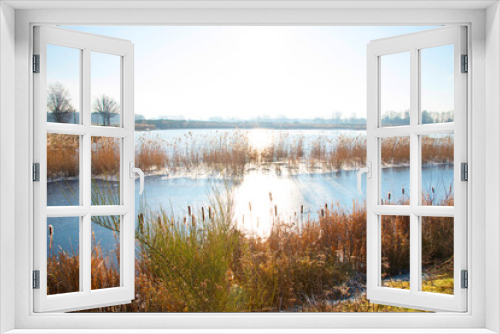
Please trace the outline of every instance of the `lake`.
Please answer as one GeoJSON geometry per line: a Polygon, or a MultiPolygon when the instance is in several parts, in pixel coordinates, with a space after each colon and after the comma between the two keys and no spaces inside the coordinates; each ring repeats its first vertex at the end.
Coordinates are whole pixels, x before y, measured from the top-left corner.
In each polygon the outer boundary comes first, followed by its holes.
{"type": "MultiPolygon", "coordinates": [[[[223,175],[217,171],[193,168],[169,169],[158,171],[146,176],[143,198],[138,194],[139,185],[136,179],[136,215],[143,209],[140,202],[146,202],[148,207],[155,210],[161,208],[169,215],[181,219],[188,214],[188,205],[197,216],[203,206],[207,211],[215,193],[225,194],[229,190],[234,201],[233,210],[239,228],[265,237],[272,225],[273,216],[278,217],[282,220],[297,223],[317,218],[325,204],[330,208],[338,208],[349,212],[355,202],[362,206],[365,197],[357,192],[356,169],[338,170],[296,168],[290,169],[278,164],[269,164],[261,166],[252,166],[239,175],[223,175]]],[[[263,148],[273,143],[283,142],[283,138],[294,142],[300,135],[304,140],[304,154],[312,150],[312,144],[319,139],[333,142],[340,136],[363,136],[365,132],[344,130],[336,131],[314,130],[244,130],[252,147],[263,148]]],[[[453,163],[424,165],[422,171],[422,189],[430,195],[435,203],[445,199],[453,183],[453,163]]],[[[382,168],[381,177],[382,198],[395,203],[400,200],[408,200],[409,188],[409,167],[403,165],[386,168],[382,168]]],[[[136,140],[144,136],[160,138],[166,142],[173,143],[182,141],[183,145],[200,149],[211,136],[218,136],[231,130],[164,130],[166,131],[136,132],[136,140]]],[[[51,218],[48,222],[54,229],[52,245],[78,254],[78,218],[51,218]]],[[[48,205],[68,205],[71,199],[70,193],[78,193],[78,180],[64,180],[57,182],[49,182],[47,186],[48,205]]],[[[94,236],[105,252],[115,247],[114,233],[93,223],[94,236]]],[[[105,187],[118,188],[118,183],[110,181],[105,187]]],[[[180,149],[171,145],[169,150],[180,149]]],[[[361,188],[365,189],[365,177],[361,188]]]]}

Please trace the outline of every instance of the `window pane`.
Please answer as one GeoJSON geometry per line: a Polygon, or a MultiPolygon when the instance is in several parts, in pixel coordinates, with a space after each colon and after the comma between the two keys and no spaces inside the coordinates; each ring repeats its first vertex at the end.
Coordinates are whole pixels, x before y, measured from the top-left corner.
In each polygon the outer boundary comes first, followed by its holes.
{"type": "Polygon", "coordinates": [[[450,217],[422,217],[422,286],[420,290],[430,292],[448,294],[454,294],[454,219],[450,217]]]}
{"type": "Polygon", "coordinates": [[[422,156],[422,178],[421,182],[422,196],[422,205],[454,206],[454,134],[437,134],[435,135],[429,135],[421,136],[422,156]]]}
{"type": "Polygon", "coordinates": [[[120,216],[92,216],[92,262],[91,269],[92,277],[92,290],[120,286],[120,216]]]}
{"type": "Polygon", "coordinates": [[[80,217],[59,217],[57,218],[47,218],[47,294],[59,294],[79,291],[80,272],[79,257],[80,217]]]}
{"type": "Polygon", "coordinates": [[[381,122],[382,126],[398,126],[410,124],[409,112],[410,108],[410,52],[405,52],[391,55],[381,56],[380,63],[381,68],[380,73],[380,102],[381,122]]]}
{"type": "Polygon", "coordinates": [[[91,120],[92,125],[107,126],[112,126],[119,127],[121,123],[120,117],[121,109],[121,57],[119,56],[100,53],[96,52],[91,52],[91,97],[92,101],[91,106],[92,107],[91,120]]]}
{"type": "Polygon", "coordinates": [[[52,45],[47,45],[47,122],[70,123],[78,124],[80,121],[80,61],[81,50],[71,48],[52,45]]]}
{"type": "Polygon", "coordinates": [[[47,206],[72,206],[80,204],[79,197],[79,171],[80,137],[75,135],[53,134],[48,133],[47,136],[47,206]]]}
{"type": "Polygon", "coordinates": [[[382,261],[381,268],[382,277],[381,278],[382,286],[403,289],[410,289],[410,220],[409,216],[381,216],[381,257],[382,261]]]}
{"type": "Polygon", "coordinates": [[[410,161],[410,141],[409,137],[393,137],[391,138],[381,138],[381,204],[388,205],[409,205],[410,193],[410,169],[409,165],[410,161]]]}
{"type": "Polygon", "coordinates": [[[92,151],[91,155],[92,159],[92,205],[118,205],[121,203],[120,198],[120,163],[121,139],[105,137],[92,137],[92,151]]]}
{"type": "Polygon", "coordinates": [[[420,50],[421,62],[421,100],[422,124],[434,123],[453,122],[454,116],[454,45],[448,45],[437,47],[420,50]]]}

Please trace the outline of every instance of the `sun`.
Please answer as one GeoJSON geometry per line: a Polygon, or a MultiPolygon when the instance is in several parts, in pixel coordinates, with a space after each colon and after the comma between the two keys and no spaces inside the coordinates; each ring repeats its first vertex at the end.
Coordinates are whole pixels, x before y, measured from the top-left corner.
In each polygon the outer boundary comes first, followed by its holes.
{"type": "Polygon", "coordinates": [[[249,142],[250,148],[259,152],[261,152],[269,147],[273,144],[273,137],[271,131],[269,131],[262,129],[258,129],[256,130],[251,130],[248,135],[249,142]]]}

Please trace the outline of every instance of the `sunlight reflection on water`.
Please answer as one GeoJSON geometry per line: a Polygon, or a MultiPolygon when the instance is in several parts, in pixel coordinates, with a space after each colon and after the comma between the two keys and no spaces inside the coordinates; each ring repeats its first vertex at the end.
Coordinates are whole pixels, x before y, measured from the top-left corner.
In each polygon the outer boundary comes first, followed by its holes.
{"type": "Polygon", "coordinates": [[[238,227],[246,231],[250,231],[262,237],[267,236],[272,228],[274,220],[281,220],[287,222],[293,221],[297,213],[300,213],[300,207],[296,206],[304,201],[303,195],[297,183],[290,178],[278,178],[272,175],[268,175],[259,173],[253,173],[245,176],[242,182],[234,191],[234,209],[235,217],[238,222],[238,227]]]}

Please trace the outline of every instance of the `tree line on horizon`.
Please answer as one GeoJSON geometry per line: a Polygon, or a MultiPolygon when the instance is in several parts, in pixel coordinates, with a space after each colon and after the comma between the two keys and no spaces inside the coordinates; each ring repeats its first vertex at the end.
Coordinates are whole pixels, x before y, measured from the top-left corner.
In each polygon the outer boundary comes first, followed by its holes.
{"type": "MultiPolygon", "coordinates": [[[[198,120],[188,120],[163,118],[159,119],[146,119],[144,115],[136,114],[135,119],[136,125],[140,125],[140,130],[145,130],[151,127],[161,129],[195,127],[216,127],[226,124],[234,127],[245,123],[248,127],[269,125],[272,129],[277,124],[283,124],[291,128],[300,128],[304,126],[334,128],[353,128],[360,129],[366,127],[366,118],[353,116],[344,119],[339,111],[330,118],[298,119],[282,117],[278,118],[266,118],[258,117],[254,119],[244,120],[234,118],[226,119],[219,117],[212,117],[208,121],[198,120]]],[[[47,120],[59,123],[79,123],[79,113],[74,106],[68,89],[58,82],[48,85],[47,100],[47,120]]],[[[92,104],[92,113],[100,118],[100,125],[107,126],[111,125],[112,118],[120,113],[120,105],[113,97],[103,94],[95,98],[92,104]]],[[[401,112],[392,111],[384,113],[381,121],[384,126],[409,125],[409,110],[401,112]]],[[[453,122],[453,111],[443,112],[433,112],[422,110],[422,124],[453,122]]]]}

